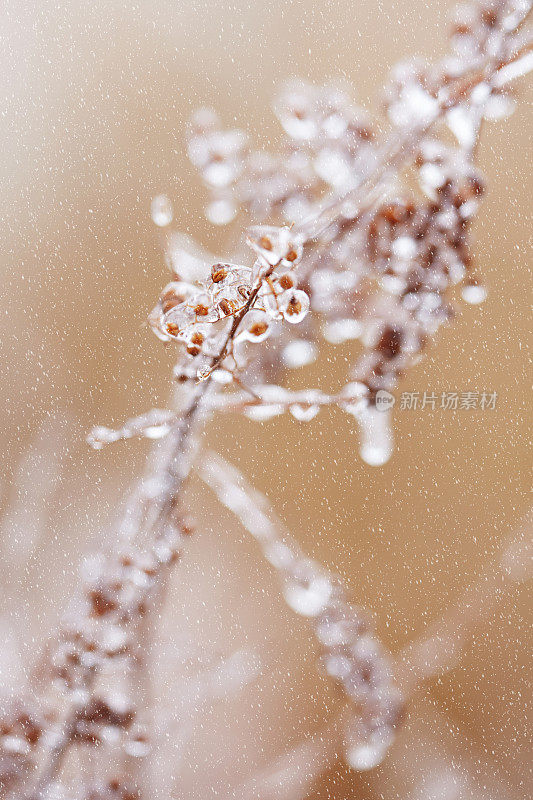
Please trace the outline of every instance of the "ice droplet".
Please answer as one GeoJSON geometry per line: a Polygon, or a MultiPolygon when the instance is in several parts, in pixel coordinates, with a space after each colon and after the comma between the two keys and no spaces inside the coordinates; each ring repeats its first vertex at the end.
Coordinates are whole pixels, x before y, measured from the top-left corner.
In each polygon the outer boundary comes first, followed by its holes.
{"type": "Polygon", "coordinates": [[[166,195],[159,195],[154,197],[151,203],[151,218],[156,225],[160,227],[165,227],[173,220],[173,211],[171,203],[169,199],[166,195]]]}
{"type": "Polygon", "coordinates": [[[484,286],[474,285],[465,285],[462,290],[462,296],[465,302],[475,305],[480,304],[486,299],[487,295],[487,291],[484,286]]]}
{"type": "Polygon", "coordinates": [[[372,730],[368,729],[367,725],[363,723],[361,719],[355,718],[348,722],[345,738],[345,755],[347,763],[354,769],[360,771],[366,771],[374,768],[381,763],[393,741],[393,732],[390,727],[386,726],[372,730]]]}
{"type": "Polygon", "coordinates": [[[362,742],[347,748],[346,757],[348,764],[354,769],[360,771],[366,771],[372,769],[380,764],[386,752],[387,747],[380,743],[379,745],[368,742],[362,742]]]}
{"type": "Polygon", "coordinates": [[[365,462],[371,466],[382,466],[390,459],[393,449],[393,440],[390,422],[390,413],[386,411],[379,411],[375,408],[366,406],[358,412],[361,440],[360,455],[365,462]]]}
{"type": "Polygon", "coordinates": [[[301,404],[295,403],[290,406],[289,410],[294,419],[303,422],[311,421],[319,413],[320,407],[317,405],[310,405],[306,406],[301,404]]]}
{"type": "Polygon", "coordinates": [[[293,611],[304,616],[315,616],[321,612],[325,607],[332,594],[332,586],[328,578],[318,576],[309,582],[307,586],[292,582],[287,585],[284,590],[284,596],[287,603],[293,611]]]}

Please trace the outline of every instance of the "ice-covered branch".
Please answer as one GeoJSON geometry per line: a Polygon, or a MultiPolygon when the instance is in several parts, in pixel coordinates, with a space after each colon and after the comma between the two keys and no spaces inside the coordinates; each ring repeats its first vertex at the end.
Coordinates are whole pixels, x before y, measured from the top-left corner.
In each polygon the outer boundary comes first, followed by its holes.
{"type": "Polygon", "coordinates": [[[284,599],[292,610],[310,620],[321,651],[320,660],[326,671],[344,689],[347,698],[355,708],[348,722],[345,734],[344,754],[349,764],[359,770],[369,769],[380,763],[393,739],[394,732],[403,714],[403,702],[399,691],[395,688],[391,659],[373,632],[369,617],[362,609],[348,602],[342,582],[313,560],[305,556],[292,536],[272,512],[265,497],[251,487],[237,469],[219,456],[207,454],[200,459],[200,474],[216,493],[220,501],[237,516],[243,525],[258,542],[266,559],[279,573],[282,583],[284,599]]]}

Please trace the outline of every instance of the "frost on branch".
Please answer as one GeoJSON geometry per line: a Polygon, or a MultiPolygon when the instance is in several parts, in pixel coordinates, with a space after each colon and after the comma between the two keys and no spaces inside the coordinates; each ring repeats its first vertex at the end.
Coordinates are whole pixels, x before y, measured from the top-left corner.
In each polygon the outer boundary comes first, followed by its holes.
{"type": "MultiPolygon", "coordinates": [[[[249,136],[237,130],[224,132],[214,112],[202,110],[192,123],[188,149],[211,194],[208,217],[214,207],[232,209],[218,218],[219,224],[234,218],[239,208],[253,224],[258,220],[266,224],[249,228],[247,239],[257,256],[249,284],[234,266],[233,295],[221,298],[227,313],[236,314],[244,306],[237,285],[244,291],[273,268],[272,277],[264,280],[255,305],[266,317],[255,316],[256,343],[268,338],[268,346],[254,352],[238,345],[255,340],[247,331],[229,347],[223,364],[225,384],[243,379],[256,401],[245,413],[262,420],[281,404],[260,408],[265,386],[282,381],[282,366],[305,365],[319,354],[320,339],[333,346],[357,340],[362,351],[346,375],[346,386],[362,386],[358,403],[346,402],[343,408],[354,415],[361,430],[361,455],[368,464],[381,465],[390,457],[393,442],[387,413],[375,413],[377,393],[394,391],[407,370],[418,363],[432,338],[454,317],[458,299],[476,305],[487,296],[473,263],[469,228],[478,208],[485,184],[473,162],[480,125],[485,117],[495,118],[511,100],[504,72],[522,61],[530,40],[527,33],[517,29],[530,4],[511,0],[505,3],[483,2],[460,7],[454,20],[448,55],[433,65],[416,60],[395,66],[385,91],[385,109],[393,129],[389,138],[380,139],[376,122],[353,102],[344,88],[331,84],[319,88],[299,80],[286,84],[273,105],[285,138],[278,153],[254,152],[249,136]],[[302,321],[296,341],[281,322],[302,321]],[[449,130],[457,142],[450,145],[449,130]]],[[[188,305],[175,312],[179,318],[170,335],[163,325],[168,321],[156,313],[156,329],[162,337],[188,338],[185,330],[198,330],[197,341],[189,351],[211,357],[199,316],[188,305]]],[[[225,318],[216,304],[206,304],[208,324],[225,318]]],[[[195,369],[187,366],[176,373],[184,379],[194,377],[195,369]]],[[[207,296],[194,296],[200,310],[207,296]]],[[[201,363],[195,374],[211,374],[201,363]]]]}
{"type": "Polygon", "coordinates": [[[169,431],[171,424],[175,419],[175,415],[169,411],[158,409],[154,409],[149,412],[127,421],[122,427],[115,429],[99,426],[94,427],[87,438],[88,443],[95,449],[100,449],[107,444],[123,439],[127,439],[138,436],[154,440],[164,437],[169,431]]]}
{"type": "MultiPolygon", "coordinates": [[[[470,222],[477,212],[485,184],[472,160],[480,124],[500,90],[496,78],[519,56],[525,39],[510,23],[522,13],[516,3],[490,11],[482,3],[469,26],[463,21],[454,30],[450,55],[432,67],[417,61],[395,67],[385,94],[387,114],[397,133],[382,144],[368,115],[352,103],[346,92],[334,86],[314,87],[299,81],[285,86],[274,106],[287,138],[278,155],[253,154],[248,138],[238,131],[223,133],[214,114],[203,110],[192,124],[189,151],[219,205],[226,203],[270,224],[249,226],[246,239],[256,258],[251,266],[230,262],[207,263],[193,254],[183,245],[169,255],[175,280],[166,287],[149,321],[162,341],[177,341],[184,347],[174,373],[178,381],[215,379],[219,395],[226,390],[230,408],[237,408],[235,385],[249,392],[247,415],[263,420],[289,409],[302,422],[315,416],[310,404],[272,403],[265,393],[282,395],[283,369],[307,365],[318,356],[321,339],[327,346],[357,341],[360,349],[335,397],[348,394],[348,401],[337,404],[355,418],[361,431],[361,455],[368,464],[383,465],[393,452],[390,413],[375,411],[379,392],[394,392],[408,369],[417,364],[441,327],[455,317],[457,299],[476,305],[487,296],[471,259],[470,222]],[[356,191],[371,179],[376,183],[372,192],[356,201],[356,191]],[[449,145],[447,128],[455,134],[457,145],[449,145]],[[299,323],[297,338],[285,323],[299,323]],[[274,172],[282,183],[271,185],[274,172]],[[357,399],[349,395],[357,385],[357,399]],[[250,347],[268,340],[262,348],[250,347]]],[[[211,402],[212,407],[223,408],[222,398],[211,402]]]]}
{"type": "Polygon", "coordinates": [[[294,612],[310,619],[320,648],[320,663],[325,672],[343,688],[348,702],[358,710],[350,716],[346,732],[345,758],[354,769],[365,770],[375,767],[381,762],[394,738],[394,733],[401,720],[404,702],[393,680],[392,660],[377,638],[367,612],[348,602],[341,581],[304,554],[292,536],[274,516],[265,498],[249,486],[237,469],[216,455],[208,454],[202,458],[201,476],[216,493],[221,502],[234,513],[259,544],[265,557],[281,576],[284,600],[294,612]]]}

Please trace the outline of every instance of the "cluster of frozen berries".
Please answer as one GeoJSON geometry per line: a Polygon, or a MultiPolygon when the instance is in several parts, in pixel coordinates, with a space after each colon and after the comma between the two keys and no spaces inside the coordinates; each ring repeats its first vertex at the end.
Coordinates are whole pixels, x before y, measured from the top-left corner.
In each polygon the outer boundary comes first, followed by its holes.
{"type": "Polygon", "coordinates": [[[209,374],[216,360],[220,380],[242,368],[246,362],[246,342],[259,343],[269,336],[276,321],[284,321],[294,324],[303,320],[309,309],[309,298],[306,292],[298,288],[297,266],[302,257],[303,247],[302,237],[285,227],[265,227],[251,228],[247,242],[255,252],[256,260],[252,268],[226,263],[217,263],[212,266],[208,279],[197,285],[178,278],[166,286],[158,303],[150,316],[150,323],[157,336],[165,341],[176,340],[184,345],[185,358],[179,365],[179,378],[202,378],[209,374]]]}
{"type": "MultiPolygon", "coordinates": [[[[366,385],[370,404],[379,388],[391,390],[405,370],[418,361],[429,338],[453,315],[452,288],[461,282],[463,299],[474,304],[482,301],[486,294],[472,268],[468,239],[468,224],[477,209],[484,184],[471,160],[481,118],[502,116],[512,108],[508,87],[494,78],[493,72],[520,48],[523,34],[516,29],[531,5],[526,0],[484,0],[459,7],[454,17],[449,53],[433,66],[415,59],[394,67],[383,98],[393,137],[405,137],[408,146],[418,137],[411,159],[421,192],[408,192],[401,173],[394,169],[380,199],[363,213],[345,203],[340,214],[312,239],[301,238],[306,251],[299,270],[300,288],[309,295],[311,308],[323,317],[317,330],[332,344],[358,338],[365,349],[349,376],[366,385]],[[457,146],[445,143],[451,130],[457,146]]],[[[231,221],[240,207],[253,219],[297,224],[294,232],[306,230],[306,222],[326,204],[348,195],[378,167],[382,156],[375,125],[338,85],[316,86],[295,80],[284,88],[273,106],[285,135],[278,153],[254,152],[244,131],[222,131],[214,113],[204,109],[194,118],[189,135],[189,153],[210,191],[208,218],[221,225],[231,221]]],[[[317,352],[312,331],[304,330],[306,353],[317,352]]],[[[268,292],[263,304],[283,313],[282,303],[268,292]]],[[[186,341],[192,353],[204,346],[205,331],[200,330],[196,342],[186,341]]],[[[271,356],[258,357],[255,370],[271,371],[271,356]]],[[[258,338],[267,335],[268,320],[258,316],[258,338]]],[[[234,287],[249,285],[235,267],[234,287]]],[[[227,300],[237,309],[242,300],[236,293],[227,300]]],[[[308,307],[300,293],[295,308],[308,307]]],[[[279,336],[279,346],[287,347],[287,335],[279,336]]],[[[213,318],[221,312],[206,304],[213,318]]]]}

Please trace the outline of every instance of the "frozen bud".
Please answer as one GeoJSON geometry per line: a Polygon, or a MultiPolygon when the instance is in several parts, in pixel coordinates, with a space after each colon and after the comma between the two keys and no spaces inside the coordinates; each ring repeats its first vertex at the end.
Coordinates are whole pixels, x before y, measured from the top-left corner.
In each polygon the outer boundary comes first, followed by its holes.
{"type": "Polygon", "coordinates": [[[436,198],[435,190],[440,188],[446,183],[446,176],[444,170],[436,164],[432,163],[424,163],[420,168],[418,174],[420,186],[427,196],[433,199],[436,198]]]}
{"type": "Polygon", "coordinates": [[[358,408],[356,415],[359,425],[361,443],[360,448],[361,458],[368,464],[372,466],[382,466],[390,459],[393,449],[393,440],[390,419],[390,410],[378,408],[372,405],[364,404],[358,408]]]}
{"type": "Polygon", "coordinates": [[[405,279],[397,275],[384,275],[379,278],[379,283],[383,290],[389,294],[392,295],[400,296],[404,294],[406,289],[406,283],[405,279]]]}
{"type": "Polygon", "coordinates": [[[352,649],[353,654],[361,661],[372,662],[377,662],[381,654],[381,648],[377,638],[368,633],[360,637],[354,642],[352,649]]]}
{"type": "Polygon", "coordinates": [[[345,753],[348,764],[357,771],[367,771],[376,767],[381,763],[393,741],[393,733],[390,727],[367,732],[358,720],[354,720],[348,729],[345,741],[345,753]]]}
{"type": "Polygon", "coordinates": [[[324,610],[333,592],[333,585],[327,576],[317,574],[315,570],[306,564],[299,564],[295,570],[296,574],[287,579],[283,594],[286,601],[290,608],[297,613],[309,617],[316,616],[324,610]]]}
{"type": "Polygon", "coordinates": [[[510,0],[503,5],[502,13],[503,17],[502,21],[502,25],[505,30],[511,30],[519,24],[523,20],[530,10],[531,6],[528,0],[510,0]]]}
{"type": "Polygon", "coordinates": [[[213,265],[211,269],[211,279],[214,284],[221,284],[225,282],[228,277],[230,273],[230,269],[229,265],[218,263],[213,265]]]}
{"type": "Polygon", "coordinates": [[[418,252],[418,246],[415,240],[409,236],[401,236],[392,242],[392,252],[399,259],[408,261],[414,259],[418,252]]]}
{"type": "Polygon", "coordinates": [[[250,229],[247,242],[257,254],[261,262],[268,267],[282,267],[289,269],[297,264],[301,258],[303,251],[303,236],[291,231],[290,227],[257,226],[250,229]]]}
{"type": "Polygon", "coordinates": [[[316,117],[314,106],[316,94],[316,88],[303,82],[297,81],[288,84],[274,106],[274,110],[287,134],[293,139],[300,141],[311,140],[315,138],[319,131],[319,122],[316,117]]]}
{"type": "Polygon", "coordinates": [[[147,756],[150,752],[150,744],[147,736],[143,731],[138,731],[128,738],[124,744],[124,751],[133,758],[142,758],[147,756]]]}
{"type": "Polygon", "coordinates": [[[193,357],[200,355],[205,338],[205,334],[201,330],[193,329],[189,333],[187,337],[188,344],[187,345],[186,350],[188,354],[193,357]]]}
{"type": "Polygon", "coordinates": [[[324,147],[319,152],[314,162],[315,171],[320,178],[337,189],[347,184],[352,176],[352,166],[349,154],[337,148],[329,147],[324,147]]]}
{"type": "Polygon", "coordinates": [[[164,321],[160,306],[159,304],[149,313],[147,320],[152,331],[159,340],[165,342],[171,341],[172,337],[170,333],[169,334],[164,326],[164,321]]]}
{"type": "Polygon", "coordinates": [[[107,444],[117,441],[121,438],[120,432],[114,430],[103,426],[95,426],[90,432],[87,437],[87,442],[93,449],[98,450],[103,448],[107,444]]]}
{"type": "Polygon", "coordinates": [[[324,656],[322,660],[325,671],[336,680],[341,681],[347,678],[351,672],[352,666],[351,660],[347,656],[337,653],[331,653],[324,656]]]}
{"type": "Polygon", "coordinates": [[[230,303],[235,301],[239,304],[248,297],[251,289],[251,282],[252,272],[249,268],[235,264],[218,262],[211,267],[211,271],[209,289],[213,297],[214,301],[219,303],[225,300],[230,303]]]}
{"type": "Polygon", "coordinates": [[[326,397],[323,393],[317,390],[308,390],[298,394],[299,402],[292,404],[289,409],[292,416],[299,421],[310,421],[317,415],[326,397]]]}
{"type": "Polygon", "coordinates": [[[168,337],[177,339],[183,335],[190,325],[194,323],[197,318],[192,307],[186,304],[182,304],[171,309],[164,317],[163,322],[164,331],[168,337]]]}
{"type": "Polygon", "coordinates": [[[516,107],[516,103],[514,99],[508,95],[501,93],[496,93],[494,91],[484,107],[484,118],[491,120],[499,120],[504,119],[512,114],[516,107]]]}
{"type": "Polygon", "coordinates": [[[163,541],[159,541],[154,544],[153,549],[154,555],[161,564],[165,564],[174,563],[179,556],[179,552],[173,544],[163,541]]]}
{"type": "Polygon", "coordinates": [[[257,343],[265,340],[271,334],[271,321],[266,313],[258,310],[252,310],[246,314],[239,328],[237,338],[241,340],[257,343]]]}
{"type": "Polygon", "coordinates": [[[123,730],[128,730],[131,726],[135,717],[135,710],[129,701],[123,696],[119,694],[109,694],[104,697],[99,697],[93,696],[80,715],[80,730],[87,731],[87,724],[93,724],[99,726],[107,726],[119,728],[123,730]]]}
{"type": "Polygon", "coordinates": [[[237,130],[221,131],[212,126],[197,133],[193,132],[188,144],[188,152],[191,162],[201,170],[202,176],[206,183],[215,188],[228,187],[238,178],[243,169],[246,152],[247,137],[243,131],[237,130]]]}
{"type": "Polygon", "coordinates": [[[336,85],[317,86],[301,81],[293,81],[286,86],[275,104],[274,109],[287,134],[298,143],[307,141],[315,145],[324,141],[333,142],[341,142],[349,137],[351,147],[358,139],[365,140],[370,136],[367,116],[362,111],[354,106],[346,93],[336,85]]]}
{"type": "Polygon", "coordinates": [[[282,295],[281,302],[281,308],[283,316],[287,321],[293,324],[301,322],[305,317],[309,311],[310,303],[309,296],[302,290],[289,290],[282,295]]]}
{"type": "Polygon", "coordinates": [[[283,317],[282,309],[280,299],[277,294],[268,287],[268,290],[262,295],[261,299],[265,310],[271,319],[276,320],[281,320],[283,317]]]}
{"type": "Polygon", "coordinates": [[[479,201],[475,198],[471,198],[460,204],[458,210],[458,214],[461,220],[468,220],[475,215],[479,207],[479,201]]]}
{"type": "Polygon", "coordinates": [[[173,211],[171,203],[168,197],[164,195],[158,195],[152,200],[151,207],[151,216],[153,221],[157,226],[162,227],[169,225],[173,218],[173,211]]]}
{"type": "Polygon", "coordinates": [[[100,648],[106,655],[113,656],[126,652],[129,642],[129,638],[125,629],[117,625],[107,625],[103,627],[99,640],[99,644],[100,648]]]}
{"type": "Polygon", "coordinates": [[[276,569],[285,572],[291,568],[295,559],[295,557],[292,551],[284,542],[276,540],[265,546],[265,555],[270,564],[276,569]]]}
{"type": "Polygon", "coordinates": [[[394,126],[401,127],[406,127],[418,124],[426,124],[436,117],[439,109],[439,104],[428,88],[428,73],[426,65],[421,60],[416,59],[408,62],[403,62],[395,66],[392,71],[389,86],[386,93],[386,102],[389,118],[394,126]]]}
{"type": "Polygon", "coordinates": [[[200,135],[215,130],[219,127],[219,119],[215,110],[209,107],[201,107],[193,115],[190,122],[191,133],[195,135],[200,135]]]}
{"type": "Polygon", "coordinates": [[[0,745],[3,750],[11,754],[22,755],[26,755],[30,753],[31,749],[30,745],[22,737],[5,735],[0,740],[0,745]]]}
{"type": "Polygon", "coordinates": [[[461,294],[465,302],[475,305],[483,303],[487,296],[487,289],[483,286],[473,282],[471,283],[467,283],[463,286],[461,294]]]}
{"type": "Polygon", "coordinates": [[[163,291],[158,304],[149,315],[149,323],[156,335],[163,341],[167,341],[177,336],[181,329],[187,325],[192,317],[187,302],[196,289],[192,284],[180,281],[174,281],[166,286],[163,291]]]}
{"type": "Polygon", "coordinates": [[[328,649],[343,648],[352,644],[366,631],[370,628],[370,620],[367,613],[355,607],[342,602],[329,604],[317,621],[316,634],[320,642],[328,649]]]}
{"type": "Polygon", "coordinates": [[[315,361],[317,357],[317,348],[312,342],[304,340],[294,340],[284,347],[282,354],[282,358],[285,366],[294,369],[302,367],[315,361]]]}
{"type": "Polygon", "coordinates": [[[213,381],[221,385],[227,385],[231,384],[233,380],[233,376],[230,371],[225,369],[219,368],[212,373],[212,377],[213,381]]]}
{"type": "Polygon", "coordinates": [[[447,125],[455,136],[460,146],[466,149],[473,148],[477,137],[477,115],[470,109],[466,106],[459,105],[449,110],[446,116],[447,125]]]}
{"type": "Polygon", "coordinates": [[[197,319],[200,320],[208,317],[212,306],[212,301],[210,295],[206,292],[200,292],[190,297],[190,305],[197,319]]]}
{"type": "Polygon", "coordinates": [[[179,305],[186,302],[195,291],[194,285],[183,281],[175,281],[168,284],[164,287],[160,300],[162,314],[167,314],[170,310],[179,305]]]}
{"type": "Polygon", "coordinates": [[[297,284],[297,277],[295,273],[291,271],[288,271],[281,276],[275,283],[276,290],[286,291],[292,289],[296,288],[297,284]]]}

